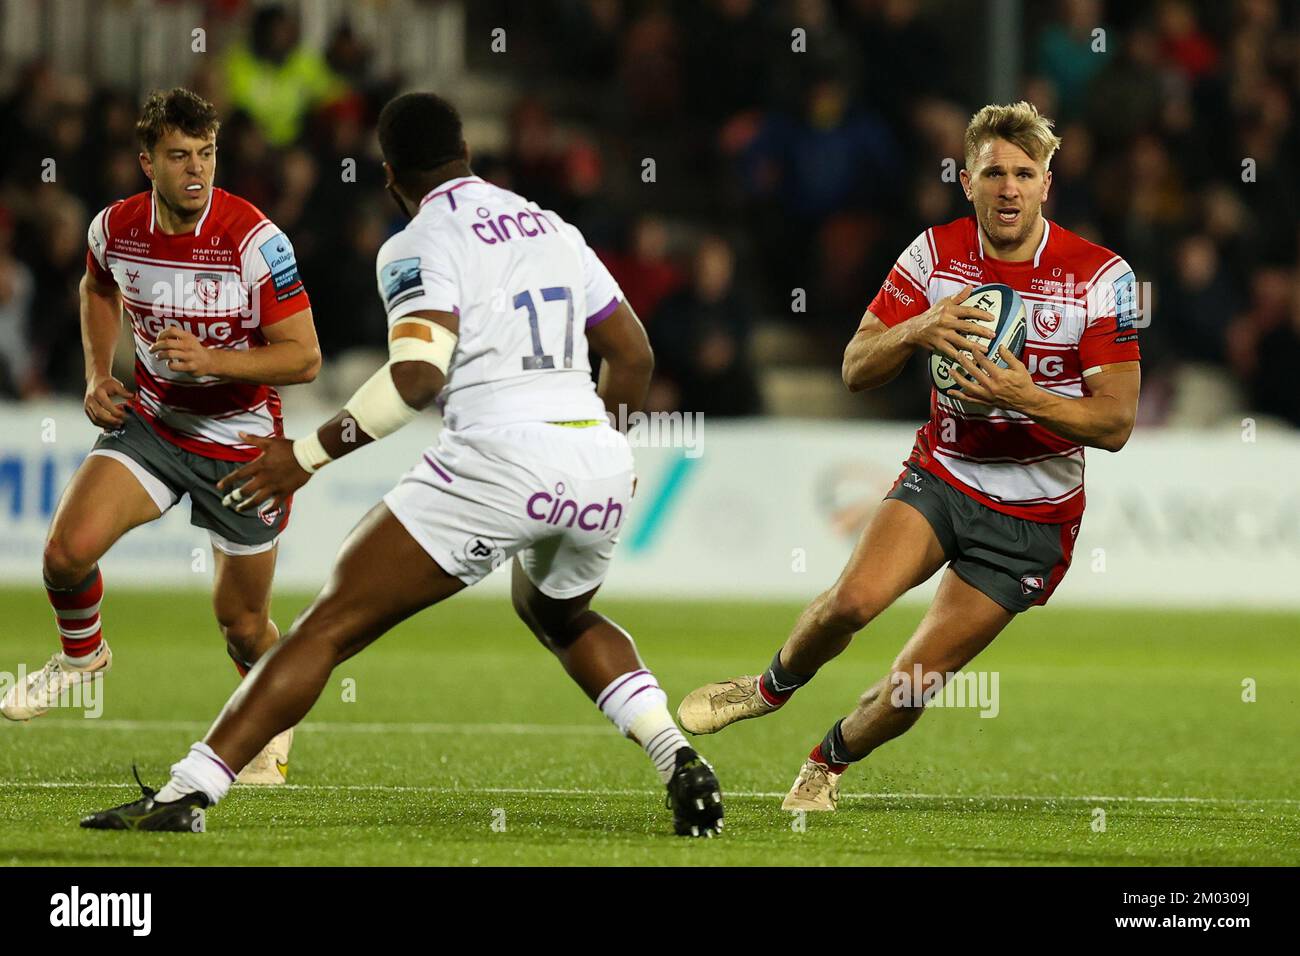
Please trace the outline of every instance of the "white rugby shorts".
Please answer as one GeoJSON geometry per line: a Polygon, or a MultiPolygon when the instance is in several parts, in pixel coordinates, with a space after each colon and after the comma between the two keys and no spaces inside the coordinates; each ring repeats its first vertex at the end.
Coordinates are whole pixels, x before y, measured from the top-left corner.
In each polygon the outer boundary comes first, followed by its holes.
{"type": "Polygon", "coordinates": [[[403,526],[443,570],[471,585],[517,554],[528,578],[547,596],[563,600],[590,591],[604,581],[621,529],[626,526],[633,487],[633,455],[625,436],[605,423],[582,427],[530,422],[441,432],[438,441],[382,500],[403,526]]]}

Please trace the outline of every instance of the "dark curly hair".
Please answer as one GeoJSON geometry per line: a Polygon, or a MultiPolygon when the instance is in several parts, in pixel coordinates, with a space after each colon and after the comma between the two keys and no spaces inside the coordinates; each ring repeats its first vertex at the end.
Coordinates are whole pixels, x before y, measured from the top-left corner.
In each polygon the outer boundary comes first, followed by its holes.
{"type": "Polygon", "coordinates": [[[177,86],[169,91],[153,91],[143,105],[136,127],[137,136],[143,149],[151,153],[159,140],[171,129],[176,129],[190,136],[203,137],[209,134],[215,136],[221,125],[216,110],[213,105],[191,91],[177,86]]]}
{"type": "Polygon", "coordinates": [[[408,93],[397,97],[385,105],[378,118],[378,136],[384,158],[390,165],[398,182],[409,185],[417,181],[421,175],[465,156],[461,116],[450,102],[432,93],[408,93]]]}

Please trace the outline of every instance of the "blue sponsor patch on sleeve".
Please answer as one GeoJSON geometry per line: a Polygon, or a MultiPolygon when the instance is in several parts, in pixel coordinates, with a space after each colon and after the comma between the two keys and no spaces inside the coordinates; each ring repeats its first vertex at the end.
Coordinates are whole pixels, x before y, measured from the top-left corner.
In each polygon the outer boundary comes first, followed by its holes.
{"type": "Polygon", "coordinates": [[[285,235],[280,234],[260,245],[259,251],[268,266],[275,290],[281,291],[293,286],[300,281],[295,255],[292,245],[285,235]]]}
{"type": "Polygon", "coordinates": [[[1114,290],[1115,312],[1118,332],[1132,329],[1138,315],[1137,290],[1134,273],[1130,271],[1114,281],[1114,290]]]}
{"type": "Polygon", "coordinates": [[[385,308],[390,311],[401,303],[422,294],[423,290],[419,256],[393,260],[381,272],[381,287],[385,308]]]}

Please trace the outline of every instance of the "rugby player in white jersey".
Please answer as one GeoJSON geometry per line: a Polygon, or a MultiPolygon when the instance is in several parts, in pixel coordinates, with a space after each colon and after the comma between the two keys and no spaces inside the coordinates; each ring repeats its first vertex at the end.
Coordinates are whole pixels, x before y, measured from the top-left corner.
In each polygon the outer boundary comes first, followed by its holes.
{"type": "Polygon", "coordinates": [[[553,213],[473,176],[458,114],[449,103],[431,94],[405,94],[388,103],[379,119],[379,134],[390,192],[411,222],[379,250],[376,275],[390,323],[390,359],[330,421],[303,439],[252,439],[264,454],[223,481],[233,506],[243,510],[286,499],[324,465],[400,428],[438,398],[445,424],[436,442],[344,541],[330,582],[229,701],[207,736],[176,764],[164,790],[83,819],[82,826],[112,829],[191,830],[206,808],[224,797],[237,768],[275,735],[300,721],[320,695],[334,667],[408,617],[478,582],[504,561],[513,559],[513,605],[522,620],[612,723],[645,750],[665,786],[677,834],[710,837],[722,828],[720,785],[710,766],[687,744],[667,708],[667,698],[624,630],[589,607],[607,571],[635,484],[630,445],[605,416],[642,407],[654,360],[643,328],[612,278],[576,230],[553,213]],[[599,386],[592,382],[587,344],[603,358],[599,386]]]}

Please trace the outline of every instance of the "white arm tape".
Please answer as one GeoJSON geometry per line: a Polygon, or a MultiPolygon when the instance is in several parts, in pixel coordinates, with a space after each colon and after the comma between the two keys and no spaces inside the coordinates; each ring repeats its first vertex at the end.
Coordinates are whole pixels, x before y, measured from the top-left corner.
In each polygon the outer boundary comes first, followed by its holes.
{"type": "Polygon", "coordinates": [[[365,383],[344,406],[364,432],[377,440],[399,429],[417,416],[418,411],[405,403],[392,379],[391,368],[397,362],[418,361],[430,363],[445,375],[458,337],[445,327],[427,320],[415,318],[401,318],[398,323],[409,322],[429,327],[433,341],[426,341],[412,336],[399,336],[390,343],[390,361],[365,383]]]}
{"type": "Polygon", "coordinates": [[[418,411],[408,406],[399,393],[393,381],[390,362],[381,368],[357,390],[344,406],[344,410],[350,414],[362,431],[374,439],[379,439],[398,430],[417,416],[418,411]]]}
{"type": "Polygon", "coordinates": [[[406,361],[422,361],[433,365],[446,375],[458,337],[444,326],[427,319],[404,317],[396,320],[395,325],[407,323],[419,325],[429,329],[432,337],[432,341],[426,341],[417,337],[401,336],[389,342],[390,363],[406,361]]]}
{"type": "Polygon", "coordinates": [[[312,474],[325,464],[333,460],[324,448],[318,437],[317,432],[313,431],[307,436],[296,440],[293,444],[293,452],[299,464],[307,473],[312,474]]]}

